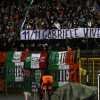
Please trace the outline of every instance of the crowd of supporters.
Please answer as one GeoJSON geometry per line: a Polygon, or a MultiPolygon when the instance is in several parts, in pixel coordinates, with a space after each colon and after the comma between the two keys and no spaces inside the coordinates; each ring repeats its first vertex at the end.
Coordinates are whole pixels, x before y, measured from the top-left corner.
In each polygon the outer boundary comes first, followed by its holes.
{"type": "MultiPolygon", "coordinates": [[[[15,47],[18,43],[15,42],[20,40],[20,32],[22,24],[26,17],[26,20],[23,26],[23,29],[58,29],[82,27],[99,27],[100,24],[98,20],[100,16],[100,13],[97,13],[95,9],[97,7],[93,6],[85,6],[83,3],[83,7],[79,2],[74,2],[73,3],[71,6],[71,2],[65,2],[67,3],[59,2],[59,0],[33,0],[33,2],[34,3],[30,4],[31,1],[25,0],[14,0],[6,1],[8,0],[4,0],[0,1],[0,44],[1,48],[11,47],[15,47]],[[79,3],[79,6],[78,4],[79,3]]],[[[20,45],[23,46],[23,44],[20,45]]]]}

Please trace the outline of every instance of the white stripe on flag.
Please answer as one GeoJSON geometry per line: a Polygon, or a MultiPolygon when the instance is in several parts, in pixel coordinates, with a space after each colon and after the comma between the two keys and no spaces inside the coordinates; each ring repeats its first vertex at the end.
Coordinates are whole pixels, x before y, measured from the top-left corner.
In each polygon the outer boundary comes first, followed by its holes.
{"type": "Polygon", "coordinates": [[[62,70],[60,70],[60,82],[62,79],[62,70]]]}
{"type": "Polygon", "coordinates": [[[15,51],[13,57],[13,61],[12,62],[16,63],[21,61],[21,57],[22,53],[21,51],[15,51]]]}
{"type": "Polygon", "coordinates": [[[65,81],[65,76],[66,78],[65,74],[65,70],[63,70],[63,81],[65,81]]]}
{"type": "Polygon", "coordinates": [[[32,53],[31,62],[31,68],[34,69],[38,69],[39,67],[39,65],[40,53],[34,53],[33,55],[32,53]]]}
{"type": "Polygon", "coordinates": [[[24,64],[23,62],[18,62],[20,63],[15,63],[15,80],[16,82],[23,81],[23,75],[22,71],[24,64]]]}
{"type": "Polygon", "coordinates": [[[61,64],[65,64],[66,54],[67,51],[62,51],[57,53],[59,53],[59,60],[58,64],[60,65],[61,64]]]}

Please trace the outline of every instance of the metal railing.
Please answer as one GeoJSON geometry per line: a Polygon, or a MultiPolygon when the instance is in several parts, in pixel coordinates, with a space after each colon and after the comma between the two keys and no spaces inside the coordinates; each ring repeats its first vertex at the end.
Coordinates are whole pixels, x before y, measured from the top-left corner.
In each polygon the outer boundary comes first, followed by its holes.
{"type": "Polygon", "coordinates": [[[98,74],[97,78],[98,76],[98,100],[100,100],[100,74],[98,74]]]}

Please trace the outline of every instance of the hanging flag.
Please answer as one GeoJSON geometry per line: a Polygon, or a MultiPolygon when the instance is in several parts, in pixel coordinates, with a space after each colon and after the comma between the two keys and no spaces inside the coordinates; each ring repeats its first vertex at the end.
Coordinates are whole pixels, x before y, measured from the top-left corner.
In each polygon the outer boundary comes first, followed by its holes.
{"type": "Polygon", "coordinates": [[[68,83],[69,77],[69,64],[68,66],[65,62],[66,58],[66,55],[67,51],[59,51],[61,52],[56,51],[53,51],[49,52],[49,61],[48,59],[49,64],[48,68],[51,72],[53,75],[55,80],[54,87],[56,87],[56,88],[60,86],[62,86],[67,83],[68,83]],[[55,72],[58,71],[58,72],[56,75],[55,72]]]}
{"type": "Polygon", "coordinates": [[[19,82],[17,81],[23,81],[23,75],[22,71],[24,64],[25,63],[21,62],[21,51],[17,51],[13,52],[15,51],[11,51],[7,53],[6,67],[6,77],[8,82],[15,81],[19,82]]]}
{"type": "MultiPolygon", "coordinates": [[[[38,69],[43,69],[47,67],[47,63],[48,55],[46,51],[42,51],[38,53],[29,53],[25,60],[25,68],[38,69]]],[[[27,55],[27,54],[26,53],[26,55],[27,55]]]]}
{"type": "Polygon", "coordinates": [[[22,52],[20,51],[15,51],[13,56],[13,60],[12,60],[14,64],[15,68],[15,81],[18,82],[23,81],[23,75],[22,71],[24,66],[24,62],[21,62],[21,58],[22,52]]]}

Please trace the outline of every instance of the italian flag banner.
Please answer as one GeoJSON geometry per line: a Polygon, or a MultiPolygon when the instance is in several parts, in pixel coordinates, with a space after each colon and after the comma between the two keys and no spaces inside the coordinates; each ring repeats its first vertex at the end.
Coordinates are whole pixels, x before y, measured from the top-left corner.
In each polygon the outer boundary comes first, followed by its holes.
{"type": "Polygon", "coordinates": [[[16,52],[12,51],[9,51],[7,54],[6,68],[6,76],[8,83],[10,81],[14,81],[18,82],[23,81],[23,75],[22,70],[24,66],[24,64],[25,63],[21,62],[21,56],[22,52],[20,51],[14,51],[16,52]]]}
{"type": "Polygon", "coordinates": [[[59,51],[61,52],[55,51],[50,51],[49,54],[49,59],[48,60],[49,64],[48,68],[54,76],[55,80],[55,82],[54,87],[58,87],[62,86],[67,83],[68,83],[69,79],[69,65],[68,65],[65,63],[67,51],[59,51]]]}
{"type": "Polygon", "coordinates": [[[40,63],[40,59],[41,53],[31,53],[26,57],[25,64],[25,68],[32,69],[41,69],[40,63]]]}
{"type": "Polygon", "coordinates": [[[50,51],[47,53],[46,51],[38,52],[38,53],[36,52],[32,53],[27,50],[25,51],[9,51],[7,54],[6,69],[7,69],[6,72],[6,77],[8,82],[14,81],[19,82],[23,81],[24,79],[23,73],[22,72],[23,68],[30,69],[36,70],[35,71],[34,75],[36,83],[38,83],[41,76],[41,69],[43,69],[47,67],[47,62],[48,64],[48,68],[49,72],[53,74],[54,76],[55,82],[54,86],[57,87],[63,86],[64,84],[68,83],[69,79],[73,79],[70,76],[71,73],[69,71],[69,65],[66,64],[67,51],[50,51]]]}
{"type": "Polygon", "coordinates": [[[26,89],[29,90],[31,89],[31,91],[35,91],[36,89],[36,85],[40,85],[40,81],[41,73],[39,62],[40,57],[40,53],[29,53],[25,60],[24,66],[25,64],[24,68],[26,69],[30,69],[33,70],[32,77],[32,81],[30,82],[32,82],[30,86],[31,87],[27,87],[26,85],[26,89]]]}
{"type": "Polygon", "coordinates": [[[48,66],[47,65],[48,53],[45,51],[40,51],[42,52],[34,53],[36,52],[32,53],[29,53],[25,60],[25,68],[36,69],[41,69],[39,70],[44,69],[48,66]]]}

